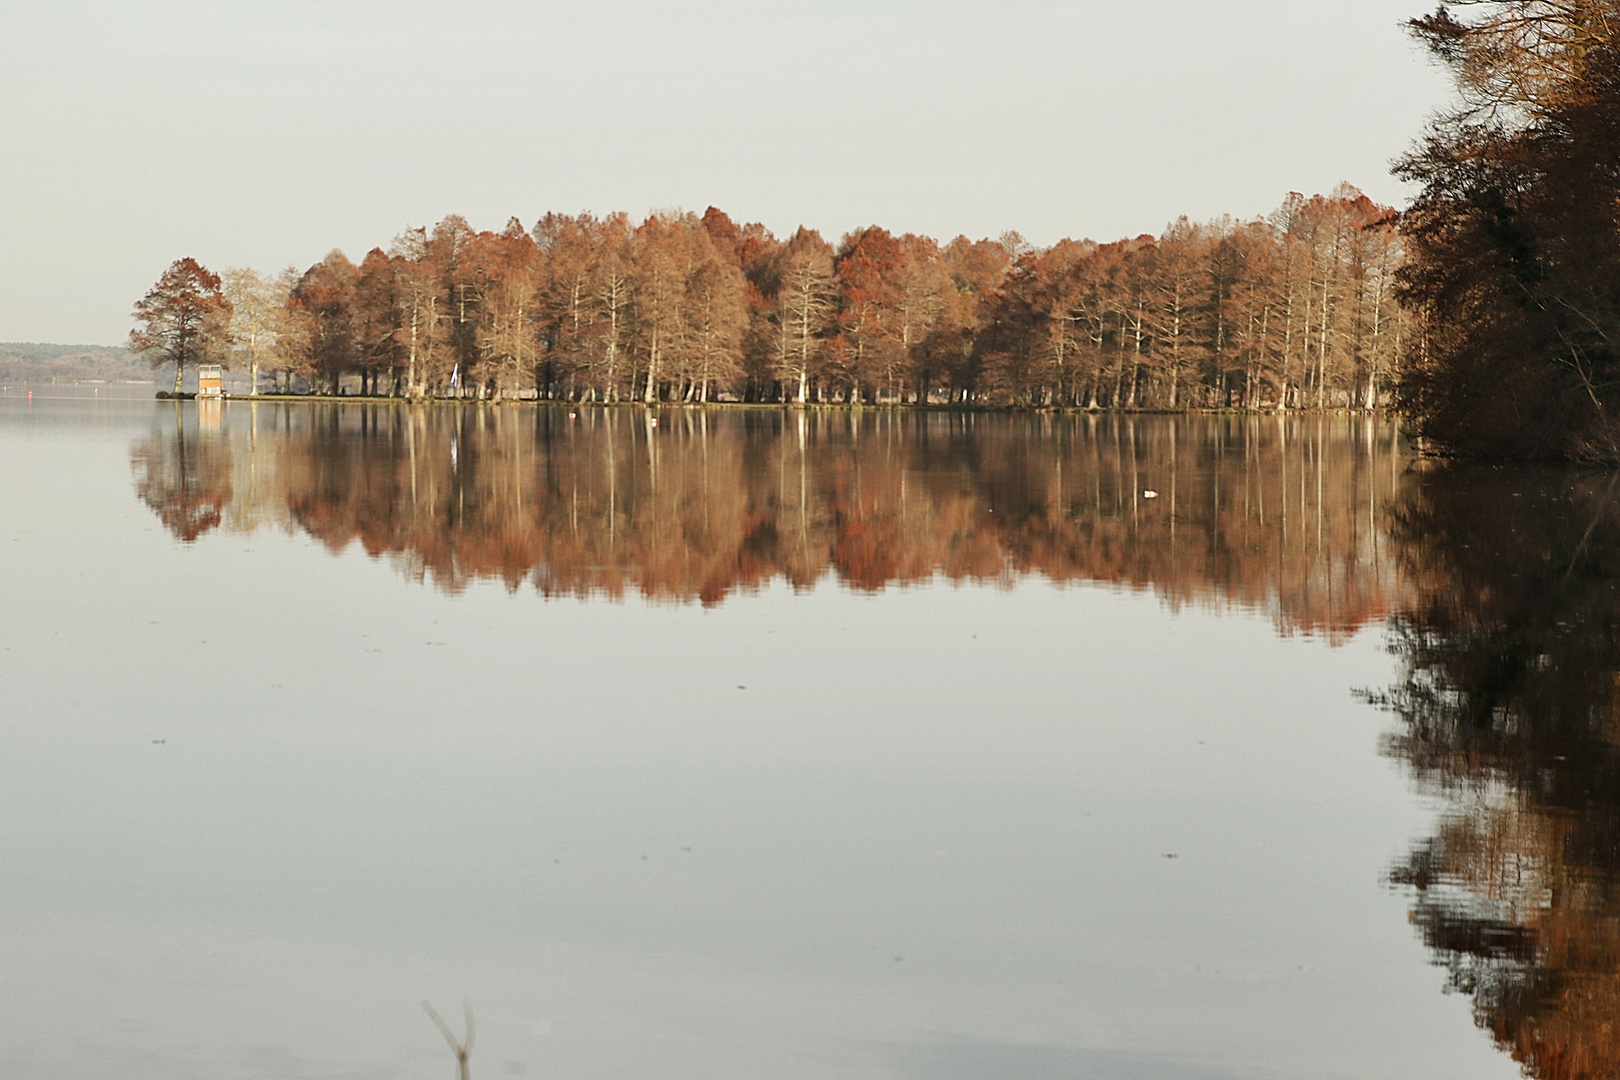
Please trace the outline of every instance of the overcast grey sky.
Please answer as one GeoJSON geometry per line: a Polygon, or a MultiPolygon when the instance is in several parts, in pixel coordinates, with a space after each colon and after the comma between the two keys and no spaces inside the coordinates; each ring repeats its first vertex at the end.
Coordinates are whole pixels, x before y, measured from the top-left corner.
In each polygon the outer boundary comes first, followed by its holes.
{"type": "Polygon", "coordinates": [[[121,343],[132,304],[173,258],[191,254],[211,267],[308,265],[336,246],[357,257],[402,230],[458,211],[481,229],[554,211],[719,207],[784,234],[802,222],[832,239],[864,223],[944,237],[1019,230],[1036,243],[1157,232],[1171,218],[1267,213],[1289,191],[1322,192],[1347,179],[1383,202],[1402,203],[1407,193],[1386,171],[1447,90],[1399,25],[1433,0],[1140,0],[1105,3],[1082,0],[830,0],[816,5],[718,0],[615,0],[593,3],[407,0],[10,0],[0,7],[0,340],[121,343]]]}

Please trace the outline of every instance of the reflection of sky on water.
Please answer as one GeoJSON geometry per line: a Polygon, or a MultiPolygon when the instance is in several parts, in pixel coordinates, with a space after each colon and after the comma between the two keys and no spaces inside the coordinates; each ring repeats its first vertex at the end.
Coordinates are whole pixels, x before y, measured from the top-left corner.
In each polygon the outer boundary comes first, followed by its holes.
{"type": "MultiPolygon", "coordinates": [[[[1405,842],[1431,828],[1431,815],[1375,750],[1390,720],[1350,698],[1349,689],[1391,681],[1378,632],[1279,638],[1267,605],[1171,608],[1152,595],[1030,580],[869,591],[764,582],[717,605],[551,602],[473,576],[454,594],[403,586],[394,569],[350,547],[338,558],[301,528],[212,529],[182,544],[133,490],[128,453],[173,411],[144,402],[98,420],[63,404],[30,418],[0,403],[0,504],[28,510],[4,523],[0,672],[8,691],[0,766],[0,1006],[9,1017],[0,1066],[27,1076],[215,1077],[438,1076],[450,1059],[416,1002],[472,999],[480,1024],[474,1075],[628,1076],[1505,1076],[1515,1071],[1470,1025],[1466,999],[1444,995],[1382,874],[1405,842]]],[[[232,492],[243,491],[241,455],[232,456],[232,492]]]]}
{"type": "Polygon", "coordinates": [[[1128,1054],[1105,1050],[1065,1046],[1001,1043],[984,1039],[956,1038],[894,1047],[892,1060],[901,1076],[942,1080],[979,1080],[984,1077],[1019,1077],[1028,1080],[1073,1080],[1076,1076],[1095,1080],[1225,1080],[1241,1074],[1217,1062],[1201,1062],[1164,1054],[1128,1054]]]}

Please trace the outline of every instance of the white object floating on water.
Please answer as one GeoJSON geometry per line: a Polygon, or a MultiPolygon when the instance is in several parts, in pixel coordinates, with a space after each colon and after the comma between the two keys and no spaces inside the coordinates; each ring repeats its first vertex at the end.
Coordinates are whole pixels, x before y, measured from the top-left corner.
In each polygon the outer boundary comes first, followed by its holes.
{"type": "Polygon", "coordinates": [[[1143,498],[1149,499],[1158,498],[1158,493],[1153,490],[1143,490],[1143,498]]]}

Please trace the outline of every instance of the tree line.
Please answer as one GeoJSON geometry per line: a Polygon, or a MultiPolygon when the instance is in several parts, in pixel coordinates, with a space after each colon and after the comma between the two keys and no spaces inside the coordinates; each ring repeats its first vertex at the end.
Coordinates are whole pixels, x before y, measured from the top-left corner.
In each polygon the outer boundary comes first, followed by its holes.
{"type": "Polygon", "coordinates": [[[98,382],[146,382],[149,377],[146,364],[123,348],[91,345],[0,342],[0,386],[7,384],[98,382]]]}
{"type": "Polygon", "coordinates": [[[131,345],[177,371],[206,359],[245,367],[255,391],[410,397],[584,401],[917,404],[1148,409],[1376,407],[1385,402],[1415,334],[1394,290],[1403,252],[1394,212],[1344,184],[1328,196],[1292,196],[1264,220],[1175,221],[1161,234],[1107,243],[1068,240],[1037,249],[1012,232],[995,239],[939,241],[870,225],[831,243],[806,227],[781,240],[760,224],[738,224],[722,211],[657,213],[637,225],[626,215],[545,215],[529,228],[514,218],[499,232],[473,230],[459,215],[404,232],[356,262],[337,250],[307,269],[271,276],[240,268],[218,276],[191,260],[177,261],[136,309],[131,345]]]}

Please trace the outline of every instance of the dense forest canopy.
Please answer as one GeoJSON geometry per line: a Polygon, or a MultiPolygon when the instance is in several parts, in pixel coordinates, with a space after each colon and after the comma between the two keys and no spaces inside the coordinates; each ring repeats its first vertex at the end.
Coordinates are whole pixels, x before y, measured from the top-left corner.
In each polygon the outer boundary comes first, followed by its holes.
{"type": "Polygon", "coordinates": [[[303,272],[289,269],[275,278],[242,268],[224,273],[233,361],[277,390],[329,394],[661,402],[718,401],[1110,407],[1149,409],[1374,407],[1385,401],[1414,338],[1394,290],[1403,250],[1393,213],[1345,184],[1328,196],[1291,196],[1265,220],[1172,223],[1163,233],[1106,243],[1067,240],[1040,250],[1011,232],[997,239],[939,241],[870,225],[831,243],[806,227],[780,239],[760,224],[738,224],[722,211],[655,213],[637,226],[627,215],[544,215],[530,229],[514,218],[500,232],[476,231],[458,215],[404,233],[355,262],[338,250],[303,272]]]}
{"type": "Polygon", "coordinates": [[[1620,462],[1616,341],[1620,338],[1620,127],[1620,1],[1498,2],[1464,0],[1411,23],[1416,34],[1455,78],[1459,100],[1432,123],[1424,139],[1398,164],[1398,174],[1423,186],[1404,218],[1402,231],[1409,249],[1400,296],[1426,325],[1425,345],[1401,380],[1402,405],[1440,449],[1468,455],[1620,462]]]}

